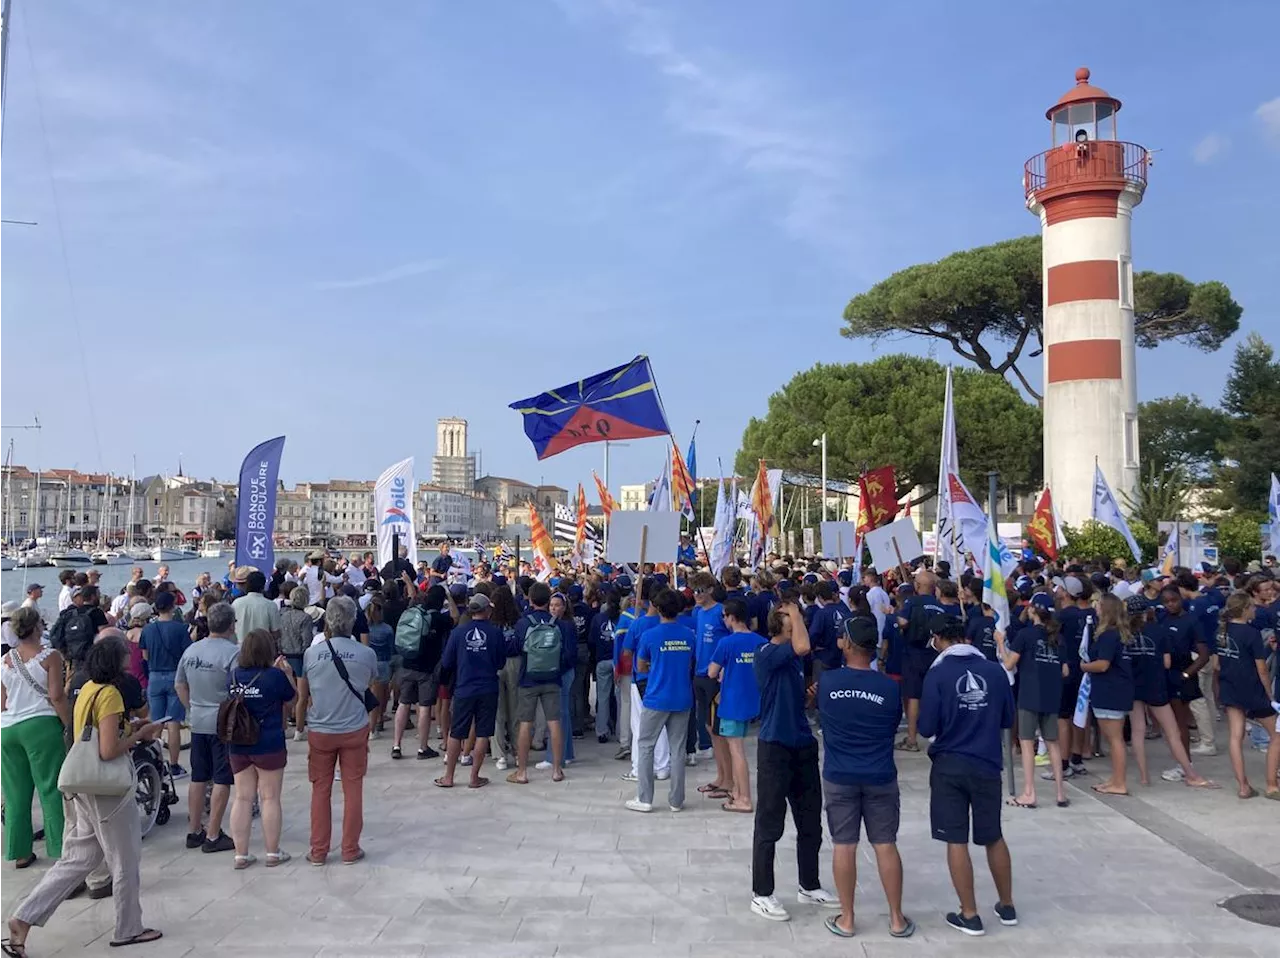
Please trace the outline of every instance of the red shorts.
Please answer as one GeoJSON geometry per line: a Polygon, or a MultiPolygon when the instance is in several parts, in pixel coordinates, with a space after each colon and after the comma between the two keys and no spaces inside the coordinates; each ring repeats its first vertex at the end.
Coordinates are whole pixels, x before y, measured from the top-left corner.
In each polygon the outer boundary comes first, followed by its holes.
{"type": "Polygon", "coordinates": [[[438,687],[437,696],[439,701],[451,701],[452,695],[451,689],[447,686],[442,684],[438,687]]]}
{"type": "Polygon", "coordinates": [[[237,774],[251,767],[264,771],[273,771],[285,768],[287,761],[287,751],[282,750],[263,754],[238,754],[232,753],[229,757],[230,764],[233,774],[237,774]]]}

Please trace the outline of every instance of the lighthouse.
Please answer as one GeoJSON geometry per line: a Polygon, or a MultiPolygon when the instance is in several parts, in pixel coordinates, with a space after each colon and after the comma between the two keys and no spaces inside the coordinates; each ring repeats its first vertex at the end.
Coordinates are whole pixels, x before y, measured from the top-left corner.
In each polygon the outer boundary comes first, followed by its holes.
{"type": "Polygon", "coordinates": [[[1091,517],[1095,460],[1116,493],[1132,493],[1138,483],[1139,467],[1131,229],[1132,211],[1143,200],[1149,157],[1145,147],[1118,139],[1117,116],[1122,102],[1090,83],[1090,70],[1082,67],[1075,72],[1076,84],[1045,113],[1051,127],[1051,147],[1025,163],[1024,184],[1027,208],[1040,218],[1043,238],[1044,475],[1062,519],[1075,526],[1091,517]]]}

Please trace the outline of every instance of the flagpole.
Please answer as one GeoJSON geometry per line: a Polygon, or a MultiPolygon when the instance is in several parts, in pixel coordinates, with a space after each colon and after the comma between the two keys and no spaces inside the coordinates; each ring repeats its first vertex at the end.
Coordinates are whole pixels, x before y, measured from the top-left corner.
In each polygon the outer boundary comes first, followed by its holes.
{"type": "MultiPolygon", "coordinates": [[[[607,438],[604,442],[604,482],[606,493],[609,489],[609,462],[610,442],[607,438]]],[[[604,527],[603,546],[604,554],[607,556],[609,530],[610,522],[610,515],[606,513],[604,519],[604,527]]]]}

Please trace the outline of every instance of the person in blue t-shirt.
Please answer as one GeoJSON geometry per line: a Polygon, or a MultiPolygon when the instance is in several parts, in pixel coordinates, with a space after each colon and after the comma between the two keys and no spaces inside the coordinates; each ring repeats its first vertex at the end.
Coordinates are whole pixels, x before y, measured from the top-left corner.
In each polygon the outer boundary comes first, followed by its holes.
{"type": "Polygon", "coordinates": [[[822,793],[817,744],[805,714],[804,659],[812,649],[800,607],[788,601],[779,605],[769,616],[770,640],[756,650],[753,666],[761,694],[761,711],[757,755],[757,804],[754,828],[752,877],[753,893],[751,911],[773,922],[790,920],[788,912],[775,895],[774,859],[776,842],[783,836],[789,804],[796,827],[800,902],[835,907],[839,900],[821,887],[818,860],[822,837],[821,809],[822,793]]]}
{"type": "Polygon", "coordinates": [[[963,623],[951,616],[935,616],[927,626],[937,658],[924,677],[920,703],[919,734],[931,739],[930,814],[932,837],[947,844],[947,864],[960,902],[959,911],[946,914],[947,923],[968,936],[985,934],[974,892],[973,868],[968,848],[971,822],[973,842],[986,848],[987,861],[999,896],[994,909],[1003,924],[1017,924],[1017,916],[1012,897],[1012,860],[1001,830],[1002,783],[1004,730],[1012,728],[1016,717],[1013,694],[1005,670],[964,641],[963,623]]]}
{"type": "Polygon", "coordinates": [[[1129,619],[1123,600],[1110,593],[1104,593],[1097,600],[1098,618],[1097,632],[1087,648],[1088,661],[1081,661],[1081,669],[1092,677],[1088,704],[1098,722],[1100,734],[1107,742],[1111,764],[1111,776],[1105,781],[1092,786],[1093,790],[1101,794],[1127,795],[1126,747],[1123,738],[1124,723],[1133,705],[1135,691],[1131,658],[1129,649],[1133,642],[1129,619]]]}
{"type": "Polygon", "coordinates": [[[907,938],[916,930],[913,921],[902,913],[903,869],[896,843],[899,824],[900,802],[893,743],[903,712],[898,682],[872,669],[878,638],[874,617],[850,618],[838,643],[844,662],[842,668],[823,671],[817,686],[817,704],[822,721],[824,753],[823,778],[828,826],[834,846],[833,871],[842,914],[826,919],[826,928],[840,938],[854,935],[854,903],[857,875],[857,847],[863,827],[875,853],[879,873],[889,906],[891,936],[907,938]]]}
{"type": "MultiPolygon", "coordinates": [[[[665,731],[668,742],[684,742],[693,701],[692,675],[694,660],[694,633],[676,621],[683,607],[682,597],[672,590],[664,588],[653,599],[661,621],[643,632],[636,651],[637,683],[643,684],[642,701],[636,743],[638,780],[637,797],[625,803],[627,808],[639,812],[652,812],[655,783],[655,749],[661,733],[665,731]]],[[[684,808],[685,763],[678,761],[670,764],[669,807],[673,812],[684,808]]]]}
{"type": "Polygon", "coordinates": [[[763,644],[759,635],[749,628],[750,613],[745,602],[739,599],[726,600],[723,611],[723,620],[730,630],[718,643],[708,668],[708,678],[719,683],[718,703],[713,700],[712,711],[713,735],[726,744],[729,759],[727,776],[719,772],[710,784],[698,788],[710,799],[724,799],[722,810],[748,814],[754,811],[751,794],[750,773],[745,746],[745,739],[749,724],[760,713],[760,690],[755,678],[754,667],[755,652],[763,644]]]}
{"type": "Polygon", "coordinates": [[[451,728],[447,730],[446,763],[445,775],[434,780],[437,786],[449,788],[454,784],[454,773],[463,744],[474,726],[475,734],[469,788],[482,788],[490,782],[479,774],[496,726],[499,688],[498,672],[506,665],[507,641],[502,629],[489,621],[492,605],[487,596],[476,593],[466,604],[471,620],[454,628],[447,641],[441,660],[441,670],[454,676],[452,692],[451,728]]]}
{"type": "Polygon", "coordinates": [[[612,589],[601,588],[602,607],[592,618],[589,630],[589,641],[596,658],[595,676],[596,686],[596,725],[597,739],[600,744],[605,744],[616,727],[617,697],[615,693],[614,668],[613,660],[615,640],[615,631],[620,615],[620,601],[612,589]]]}
{"type": "Polygon", "coordinates": [[[1063,685],[1068,669],[1060,658],[1058,637],[1060,625],[1055,616],[1052,601],[1046,593],[1036,593],[1028,606],[1028,623],[1007,640],[1002,632],[994,633],[1001,665],[1017,675],[1017,735],[1019,740],[1024,784],[1021,794],[1009,800],[1011,806],[1035,809],[1037,803],[1034,764],[1037,734],[1045,742],[1055,782],[1057,807],[1066,807],[1070,804],[1065,794],[1059,735],[1058,715],[1063,685]]]}
{"type": "MultiPolygon", "coordinates": [[[[732,791],[733,776],[728,742],[716,731],[714,719],[715,702],[721,691],[721,686],[709,673],[709,668],[718,645],[731,632],[724,618],[724,606],[715,600],[717,582],[709,572],[699,572],[692,579],[696,606],[694,614],[696,645],[694,686],[696,707],[696,722],[700,736],[703,729],[707,729],[716,769],[715,775],[704,794],[715,794],[732,791]]],[[[737,598],[745,606],[749,611],[749,603],[737,598]]],[[[750,612],[746,611],[745,616],[749,620],[750,612]]]]}
{"type": "Polygon", "coordinates": [[[1204,731],[1201,729],[1201,743],[1193,748],[1190,742],[1190,727],[1194,719],[1197,724],[1203,721],[1194,704],[1202,698],[1199,675],[1210,664],[1211,654],[1207,637],[1202,634],[1199,617],[1190,613],[1182,591],[1177,585],[1171,584],[1162,589],[1160,595],[1161,608],[1157,611],[1157,625],[1167,634],[1171,667],[1168,673],[1170,702],[1177,720],[1183,743],[1189,754],[1208,754],[1217,750],[1204,748],[1204,731]]]}
{"type": "Polygon", "coordinates": [[[1266,664],[1269,652],[1258,629],[1254,627],[1255,613],[1253,602],[1247,592],[1240,591],[1232,594],[1225,602],[1215,648],[1215,670],[1218,681],[1219,700],[1224,708],[1228,724],[1228,748],[1240,798],[1247,799],[1259,794],[1247,779],[1243,750],[1247,719],[1262,725],[1270,737],[1265,770],[1265,793],[1267,798],[1280,800],[1280,782],[1276,779],[1280,759],[1280,739],[1277,735],[1277,715],[1272,706],[1268,688],[1270,677],[1266,664]]]}
{"type": "Polygon", "coordinates": [[[944,610],[936,595],[937,579],[934,573],[926,570],[916,575],[914,591],[904,602],[897,614],[898,622],[904,641],[903,678],[903,695],[906,702],[907,731],[896,747],[906,751],[919,751],[918,736],[918,719],[923,683],[935,656],[930,645],[929,623],[934,616],[942,614],[944,610]]]}
{"type": "MultiPolygon", "coordinates": [[[[642,586],[645,611],[627,629],[626,633],[617,640],[622,646],[620,661],[630,664],[630,695],[631,699],[630,720],[633,746],[638,739],[641,716],[644,710],[643,690],[647,677],[638,669],[637,654],[640,641],[648,630],[660,624],[660,617],[655,600],[662,589],[653,578],[645,580],[642,586]]],[[[655,747],[655,761],[658,776],[664,780],[668,777],[671,763],[671,742],[662,729],[655,747]]],[[[631,762],[629,771],[621,775],[622,781],[639,782],[639,751],[633,747],[629,753],[631,762]]]]}

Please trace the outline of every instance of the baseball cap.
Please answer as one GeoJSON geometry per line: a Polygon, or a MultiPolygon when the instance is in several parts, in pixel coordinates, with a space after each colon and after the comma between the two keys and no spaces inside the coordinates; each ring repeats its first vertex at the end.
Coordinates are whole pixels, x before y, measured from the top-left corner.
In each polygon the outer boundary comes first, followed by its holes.
{"type": "Polygon", "coordinates": [[[852,644],[864,650],[871,651],[878,646],[878,629],[874,620],[863,617],[850,617],[844,621],[845,636],[852,644]]]}
{"type": "Polygon", "coordinates": [[[27,585],[26,590],[28,594],[36,590],[43,590],[44,586],[39,583],[32,582],[27,585]]]}
{"type": "Polygon", "coordinates": [[[582,586],[576,584],[571,586],[570,586],[567,592],[569,600],[578,601],[582,600],[584,593],[582,586]]]}
{"type": "Polygon", "coordinates": [[[8,620],[20,607],[20,603],[14,599],[3,603],[3,605],[0,609],[0,613],[4,620],[8,620]]]}
{"type": "Polygon", "coordinates": [[[1052,598],[1049,594],[1041,592],[1031,596],[1031,604],[1050,612],[1054,607],[1052,598]]]}
{"type": "Polygon", "coordinates": [[[1137,595],[1131,595],[1126,598],[1125,603],[1126,611],[1130,616],[1144,614],[1148,607],[1148,603],[1144,596],[1137,595]]]}
{"type": "Polygon", "coordinates": [[[1154,581],[1157,577],[1158,571],[1152,568],[1148,568],[1141,571],[1141,582],[1148,583],[1154,581]]]}
{"type": "Polygon", "coordinates": [[[1083,591],[1083,584],[1079,578],[1075,576],[1067,576],[1063,581],[1063,587],[1069,596],[1076,597],[1080,596],[1083,591]]]}
{"type": "Polygon", "coordinates": [[[491,607],[490,599],[484,595],[478,593],[470,597],[467,603],[467,610],[472,613],[488,611],[491,607]]]}
{"type": "Polygon", "coordinates": [[[143,602],[133,604],[129,609],[129,617],[130,621],[148,618],[153,614],[153,609],[151,605],[143,602]]]}
{"type": "Polygon", "coordinates": [[[630,576],[626,575],[620,575],[615,581],[617,586],[621,591],[626,592],[631,590],[633,586],[630,576]]]}
{"type": "Polygon", "coordinates": [[[175,596],[170,592],[160,592],[155,596],[154,607],[155,611],[160,612],[166,611],[173,608],[175,601],[175,596]]]}

